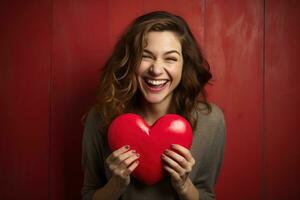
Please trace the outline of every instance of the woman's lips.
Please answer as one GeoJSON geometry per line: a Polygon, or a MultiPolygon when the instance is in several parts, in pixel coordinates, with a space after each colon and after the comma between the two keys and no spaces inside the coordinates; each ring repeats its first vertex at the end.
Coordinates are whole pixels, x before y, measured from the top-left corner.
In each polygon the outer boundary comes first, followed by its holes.
{"type": "Polygon", "coordinates": [[[169,80],[165,79],[154,79],[144,78],[145,86],[146,84],[147,89],[151,92],[157,93],[161,91],[169,85],[169,80]]]}

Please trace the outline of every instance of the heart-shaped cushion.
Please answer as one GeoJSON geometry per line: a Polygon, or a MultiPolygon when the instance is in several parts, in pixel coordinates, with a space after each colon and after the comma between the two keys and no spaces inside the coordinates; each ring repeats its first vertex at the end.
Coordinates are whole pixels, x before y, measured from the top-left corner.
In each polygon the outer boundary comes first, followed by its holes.
{"type": "Polygon", "coordinates": [[[135,178],[148,185],[152,185],[158,182],[163,176],[163,172],[161,156],[165,150],[171,148],[171,144],[178,144],[190,149],[192,142],[192,129],[188,121],[182,117],[176,114],[167,114],[157,120],[153,126],[148,125],[141,116],[131,113],[126,113],[115,118],[111,123],[108,130],[108,139],[109,145],[112,151],[120,148],[125,145],[130,145],[130,148],[140,154],[139,164],[132,174],[135,178]]]}

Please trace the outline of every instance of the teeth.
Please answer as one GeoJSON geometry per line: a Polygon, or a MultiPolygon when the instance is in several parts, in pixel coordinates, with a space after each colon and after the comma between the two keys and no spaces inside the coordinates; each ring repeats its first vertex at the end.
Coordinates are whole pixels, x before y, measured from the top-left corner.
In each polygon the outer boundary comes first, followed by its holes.
{"type": "Polygon", "coordinates": [[[164,84],[168,81],[166,80],[156,80],[146,79],[146,82],[153,85],[157,85],[155,86],[164,84]]]}

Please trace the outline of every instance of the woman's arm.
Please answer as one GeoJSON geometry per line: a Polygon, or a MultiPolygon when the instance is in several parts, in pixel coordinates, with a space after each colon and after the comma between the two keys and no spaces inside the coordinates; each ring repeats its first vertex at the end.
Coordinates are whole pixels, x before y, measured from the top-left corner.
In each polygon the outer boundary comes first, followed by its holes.
{"type": "Polygon", "coordinates": [[[110,200],[117,200],[123,193],[126,187],[120,185],[115,181],[113,179],[109,179],[111,180],[104,186],[96,190],[94,194],[92,199],[95,200],[101,200],[105,199],[110,200]]]}
{"type": "Polygon", "coordinates": [[[94,108],[89,112],[85,122],[83,137],[82,144],[82,167],[84,171],[84,179],[83,186],[81,191],[83,200],[92,200],[94,194],[96,190],[104,186],[107,182],[107,181],[103,164],[103,157],[100,151],[100,144],[101,138],[98,129],[97,130],[98,117],[94,108]]]}
{"type": "Polygon", "coordinates": [[[193,182],[195,186],[199,192],[199,200],[215,200],[216,196],[214,189],[219,175],[223,160],[225,143],[226,137],[226,126],[223,111],[216,105],[211,103],[212,107],[212,112],[208,115],[200,115],[199,123],[198,124],[199,128],[198,130],[196,147],[193,151],[193,154],[196,158],[195,170],[193,174],[193,182]],[[201,155],[199,151],[202,151],[201,155]]]}
{"type": "Polygon", "coordinates": [[[103,153],[104,149],[102,139],[97,129],[97,119],[94,111],[91,111],[88,116],[85,127],[84,131],[83,142],[83,154],[82,163],[84,170],[85,174],[84,179],[84,185],[82,191],[83,199],[86,200],[99,200],[97,199],[117,200],[123,193],[130,182],[130,175],[133,171],[138,165],[138,161],[139,155],[127,145],[122,147],[118,149],[113,152],[106,158],[105,163],[108,167],[111,173],[111,178],[107,182],[105,174],[103,153]]]}
{"type": "Polygon", "coordinates": [[[164,169],[171,175],[171,181],[181,200],[214,200],[215,196],[214,187],[219,173],[223,158],[225,139],[225,125],[223,113],[217,106],[213,105],[212,109],[212,113],[201,118],[199,128],[195,134],[197,134],[194,138],[194,145],[193,154],[187,149],[179,145],[172,145],[171,149],[166,151],[162,157],[165,163],[164,169]],[[192,182],[189,177],[192,167],[193,169],[192,182]]]}
{"type": "Polygon", "coordinates": [[[194,185],[190,179],[191,178],[188,178],[186,183],[184,187],[179,191],[177,191],[177,192],[179,196],[180,200],[199,200],[199,193],[197,189],[194,185]]]}
{"type": "Polygon", "coordinates": [[[173,144],[171,149],[166,150],[162,156],[162,158],[165,164],[163,167],[169,173],[171,177],[171,181],[172,185],[177,192],[178,196],[179,196],[180,200],[199,200],[199,193],[197,189],[192,182],[189,177],[189,173],[191,172],[193,167],[195,163],[195,161],[192,155],[189,150],[184,147],[180,145],[173,144]]]}
{"type": "Polygon", "coordinates": [[[123,193],[130,182],[130,175],[138,165],[139,161],[138,163],[139,154],[136,154],[134,150],[129,150],[129,146],[127,145],[125,146],[120,148],[113,152],[106,160],[106,162],[109,168],[112,173],[112,176],[106,185],[96,191],[93,197],[94,200],[103,200],[101,199],[113,200],[118,199],[123,193]]]}

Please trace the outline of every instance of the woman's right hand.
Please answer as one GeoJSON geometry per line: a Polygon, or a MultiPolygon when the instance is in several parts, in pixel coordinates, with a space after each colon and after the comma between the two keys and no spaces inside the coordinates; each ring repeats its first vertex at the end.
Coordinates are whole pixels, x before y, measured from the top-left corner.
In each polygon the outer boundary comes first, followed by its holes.
{"type": "Polygon", "coordinates": [[[116,150],[110,154],[106,160],[106,162],[108,166],[112,173],[111,181],[115,184],[123,188],[124,188],[129,185],[130,181],[130,175],[138,165],[139,163],[138,159],[140,155],[133,150],[130,150],[129,144],[116,150]]]}

